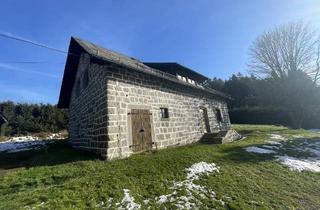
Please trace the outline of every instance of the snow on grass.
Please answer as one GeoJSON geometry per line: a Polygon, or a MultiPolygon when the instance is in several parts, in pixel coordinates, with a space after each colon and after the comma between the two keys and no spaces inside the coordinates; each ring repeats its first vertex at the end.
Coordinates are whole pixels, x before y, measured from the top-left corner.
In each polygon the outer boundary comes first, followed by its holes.
{"type": "Polygon", "coordinates": [[[274,150],[261,148],[253,146],[250,147],[248,147],[244,149],[248,152],[263,154],[267,154],[276,153],[274,150]]]}
{"type": "Polygon", "coordinates": [[[301,135],[294,135],[291,137],[296,138],[303,138],[303,136],[301,135]]]}
{"type": "Polygon", "coordinates": [[[48,140],[40,140],[40,138],[35,136],[19,136],[10,138],[9,140],[0,142],[0,152],[3,152],[12,153],[30,150],[35,149],[41,149],[47,146],[47,144],[52,143],[52,139],[62,139],[60,134],[52,134],[48,136],[48,140]]]}
{"type": "Polygon", "coordinates": [[[36,205],[32,207],[28,206],[25,206],[25,209],[31,210],[36,209],[40,209],[41,206],[42,208],[45,204],[45,202],[41,202],[41,203],[36,205]]]}
{"type": "MultiPolygon", "coordinates": [[[[186,169],[187,175],[186,179],[182,181],[173,182],[173,186],[169,189],[173,189],[173,192],[169,194],[159,196],[155,198],[155,202],[159,205],[162,205],[169,202],[175,206],[179,209],[198,209],[198,206],[203,205],[203,204],[199,198],[206,198],[215,199],[216,196],[215,192],[207,189],[203,186],[193,183],[193,181],[198,180],[200,175],[208,175],[215,172],[219,172],[219,167],[214,163],[199,162],[194,164],[190,167],[186,169]]],[[[140,209],[141,205],[135,202],[135,200],[129,193],[129,189],[124,189],[124,196],[121,202],[116,203],[117,209],[127,209],[131,210],[140,209]]],[[[143,200],[144,205],[148,205],[150,199],[143,200]]]]}
{"type": "Polygon", "coordinates": [[[63,133],[54,133],[49,135],[45,138],[48,139],[64,139],[63,135],[61,134],[63,133]]]}
{"type": "Polygon", "coordinates": [[[289,167],[290,170],[295,170],[300,172],[303,171],[320,172],[320,160],[314,159],[315,160],[309,159],[299,159],[285,155],[283,156],[278,156],[278,160],[283,164],[289,167]]]}
{"type": "MultiPolygon", "coordinates": [[[[287,140],[283,136],[276,134],[268,134],[272,140],[267,141],[268,144],[260,145],[259,147],[253,146],[245,148],[246,151],[249,152],[264,154],[279,154],[275,156],[280,163],[289,167],[289,169],[301,172],[304,171],[309,171],[319,173],[320,171],[320,140],[309,140],[307,139],[303,140],[277,141],[275,140],[287,140]],[[293,157],[286,154],[288,152],[297,156],[302,153],[309,153],[308,156],[310,157],[293,157]]],[[[297,135],[293,138],[300,138],[303,136],[297,135]]]]}
{"type": "Polygon", "coordinates": [[[269,135],[271,139],[280,140],[286,140],[286,138],[278,134],[267,134],[269,135]]]}
{"type": "Polygon", "coordinates": [[[277,141],[269,140],[268,139],[267,143],[273,145],[281,145],[281,143],[277,141]]]}
{"type": "Polygon", "coordinates": [[[50,141],[34,140],[27,141],[29,140],[21,141],[20,140],[15,142],[8,140],[10,141],[0,142],[0,152],[14,153],[17,152],[30,150],[35,149],[40,149],[45,147],[50,141]]]}
{"type": "Polygon", "coordinates": [[[124,196],[121,202],[122,203],[116,203],[116,206],[118,206],[118,209],[123,209],[132,210],[141,209],[141,205],[134,202],[135,199],[131,196],[130,196],[129,192],[131,192],[127,189],[123,189],[124,193],[124,196]]]}
{"type": "Polygon", "coordinates": [[[17,136],[15,137],[9,138],[8,142],[9,141],[14,142],[19,142],[30,141],[34,141],[39,139],[38,137],[34,136],[17,136]]]}
{"type": "Polygon", "coordinates": [[[320,133],[320,129],[310,129],[307,131],[315,132],[316,133],[320,133]]]}
{"type": "Polygon", "coordinates": [[[190,167],[186,169],[187,173],[187,179],[197,179],[199,174],[207,174],[215,172],[219,172],[219,167],[217,167],[215,163],[211,163],[209,164],[205,162],[199,162],[194,164],[190,167]]]}
{"type": "Polygon", "coordinates": [[[293,157],[286,155],[282,155],[277,158],[282,164],[288,166],[290,170],[295,170],[300,172],[303,171],[309,171],[319,173],[320,171],[320,140],[313,141],[309,140],[305,140],[293,145],[292,144],[290,149],[298,153],[299,152],[306,152],[310,153],[309,157],[293,157]]]}
{"type": "Polygon", "coordinates": [[[100,203],[96,204],[96,207],[99,209],[111,209],[111,205],[112,205],[113,198],[108,198],[108,200],[106,201],[101,201],[100,203]]]}
{"type": "Polygon", "coordinates": [[[174,189],[172,193],[166,195],[162,195],[156,198],[158,204],[163,204],[169,202],[173,203],[178,209],[195,209],[202,204],[201,200],[197,197],[215,199],[216,195],[215,192],[207,189],[203,186],[193,183],[193,181],[198,180],[200,175],[209,175],[210,173],[219,172],[219,167],[214,163],[199,162],[194,164],[190,167],[184,170],[187,172],[187,177],[185,180],[178,182],[174,182],[172,189],[174,189]]]}

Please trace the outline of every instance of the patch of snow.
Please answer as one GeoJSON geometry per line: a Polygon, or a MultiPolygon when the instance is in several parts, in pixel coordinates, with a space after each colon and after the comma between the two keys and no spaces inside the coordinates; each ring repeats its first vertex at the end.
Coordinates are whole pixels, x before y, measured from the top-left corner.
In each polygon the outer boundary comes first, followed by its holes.
{"type": "Polygon", "coordinates": [[[214,163],[199,162],[194,164],[190,167],[184,170],[187,172],[187,177],[185,180],[178,182],[174,182],[172,187],[173,191],[172,193],[166,195],[162,195],[156,198],[157,203],[161,205],[167,202],[172,202],[179,209],[197,209],[197,206],[201,205],[201,201],[197,197],[203,198],[208,197],[215,200],[216,195],[214,191],[208,190],[203,186],[193,183],[193,181],[199,179],[200,174],[207,174],[217,172],[219,172],[219,167],[214,163]],[[179,196],[179,192],[184,192],[184,194],[179,196]]]}
{"type": "Polygon", "coordinates": [[[50,134],[50,135],[45,138],[47,139],[64,139],[62,135],[62,133],[52,133],[54,134],[50,134]]]}
{"type": "Polygon", "coordinates": [[[281,143],[276,141],[268,140],[270,141],[267,141],[268,144],[277,145],[281,145],[281,143]]]}
{"type": "Polygon", "coordinates": [[[303,138],[303,136],[301,135],[294,135],[291,137],[296,138],[303,138]]]}
{"type": "Polygon", "coordinates": [[[20,136],[8,137],[8,140],[6,141],[21,142],[28,141],[45,140],[60,139],[64,139],[63,134],[61,133],[53,133],[49,134],[43,137],[40,137],[35,135],[31,136],[32,135],[20,136]]]}
{"type": "Polygon", "coordinates": [[[96,204],[96,207],[100,209],[110,209],[112,205],[113,198],[110,198],[106,201],[108,202],[101,201],[100,203],[96,204]]]}
{"type": "Polygon", "coordinates": [[[276,153],[274,150],[259,148],[260,147],[250,146],[252,147],[248,147],[244,149],[248,152],[263,154],[267,154],[276,153]]]}
{"type": "Polygon", "coordinates": [[[17,140],[12,140],[1,142],[0,143],[0,152],[14,153],[17,152],[30,150],[35,149],[40,149],[44,148],[47,144],[51,142],[52,141],[44,140],[36,140],[32,139],[21,141],[23,140],[19,139],[17,140]]]}
{"type": "Polygon", "coordinates": [[[315,132],[316,133],[320,133],[320,129],[310,129],[307,131],[315,132]]]}
{"type": "MultiPolygon", "coordinates": [[[[304,153],[306,152],[311,153],[309,157],[302,157],[293,157],[286,155],[288,154],[283,154],[276,156],[278,161],[282,164],[288,166],[290,170],[300,171],[309,171],[313,172],[320,173],[320,140],[311,140],[306,139],[302,140],[292,140],[284,142],[273,141],[271,140],[267,141],[268,144],[262,145],[259,147],[251,146],[244,149],[248,152],[260,153],[262,154],[277,153],[281,147],[281,152],[289,151],[296,152],[292,154],[298,154],[302,152],[304,153]]],[[[269,134],[271,139],[280,140],[284,140],[283,136],[276,134],[269,134]]],[[[294,135],[293,138],[301,138],[304,136],[298,135],[294,135]]],[[[320,133],[320,128],[319,131],[320,133]]]]}
{"type": "Polygon", "coordinates": [[[36,205],[32,207],[26,206],[25,208],[29,210],[38,209],[44,205],[45,205],[45,202],[41,202],[41,203],[36,205]]]}
{"type": "Polygon", "coordinates": [[[39,139],[38,137],[34,136],[15,136],[17,137],[13,137],[8,140],[8,141],[15,142],[19,142],[30,141],[34,141],[39,139]]]}
{"type": "Polygon", "coordinates": [[[41,140],[39,137],[35,136],[18,136],[9,138],[9,140],[0,142],[0,152],[14,153],[17,152],[30,150],[35,149],[41,149],[47,146],[47,144],[54,142],[51,140],[56,139],[63,139],[61,133],[56,133],[49,135],[45,140],[41,140]]]}
{"type": "Polygon", "coordinates": [[[156,201],[160,204],[162,204],[168,202],[168,197],[172,195],[173,194],[169,194],[167,195],[161,195],[158,197],[158,201],[156,201]]]}
{"type": "Polygon", "coordinates": [[[267,134],[269,135],[271,139],[282,140],[286,140],[286,138],[278,134],[267,134]]]}
{"type": "Polygon", "coordinates": [[[299,172],[303,171],[320,172],[320,160],[313,159],[299,159],[285,155],[286,156],[278,156],[278,160],[283,164],[289,167],[289,169],[299,171],[299,172]]]}
{"type": "Polygon", "coordinates": [[[211,163],[209,164],[205,162],[199,162],[194,164],[190,167],[186,169],[187,173],[187,179],[197,179],[199,174],[206,174],[214,172],[219,172],[219,167],[217,167],[215,163],[211,163]]]}
{"type": "Polygon", "coordinates": [[[116,205],[120,207],[117,209],[122,209],[131,210],[140,209],[141,207],[141,205],[134,202],[134,199],[131,195],[130,197],[129,190],[127,189],[123,189],[124,193],[124,196],[121,202],[122,203],[117,203],[116,205]]]}

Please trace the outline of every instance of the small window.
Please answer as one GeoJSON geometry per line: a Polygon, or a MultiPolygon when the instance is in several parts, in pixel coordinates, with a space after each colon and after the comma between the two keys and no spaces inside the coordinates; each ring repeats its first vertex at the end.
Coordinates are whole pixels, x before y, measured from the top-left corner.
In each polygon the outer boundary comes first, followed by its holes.
{"type": "Polygon", "coordinates": [[[89,81],[88,68],[87,68],[84,73],[83,76],[82,80],[83,88],[84,90],[88,85],[89,81]]]}
{"type": "Polygon", "coordinates": [[[76,83],[75,90],[76,97],[78,97],[80,94],[80,81],[79,79],[76,83]]]}
{"type": "Polygon", "coordinates": [[[222,122],[223,121],[222,118],[222,114],[220,109],[216,109],[216,114],[218,122],[222,122]]]}
{"type": "Polygon", "coordinates": [[[165,119],[169,118],[169,115],[168,108],[160,108],[160,115],[161,119],[165,119]]]}

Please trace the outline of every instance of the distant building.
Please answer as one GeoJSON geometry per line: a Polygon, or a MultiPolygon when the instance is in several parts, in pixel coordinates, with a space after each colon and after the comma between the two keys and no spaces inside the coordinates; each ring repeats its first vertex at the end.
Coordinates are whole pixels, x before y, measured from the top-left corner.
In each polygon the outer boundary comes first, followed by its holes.
{"type": "Polygon", "coordinates": [[[144,63],[139,61],[77,38],[71,38],[63,79],[58,106],[60,108],[69,108],[69,135],[72,145],[77,148],[93,151],[108,159],[125,157],[131,154],[152,149],[159,149],[171,146],[183,145],[198,141],[207,133],[216,133],[220,131],[227,131],[230,127],[230,123],[226,101],[228,96],[215,90],[201,86],[208,78],[188,68],[176,63],[144,63]]]}

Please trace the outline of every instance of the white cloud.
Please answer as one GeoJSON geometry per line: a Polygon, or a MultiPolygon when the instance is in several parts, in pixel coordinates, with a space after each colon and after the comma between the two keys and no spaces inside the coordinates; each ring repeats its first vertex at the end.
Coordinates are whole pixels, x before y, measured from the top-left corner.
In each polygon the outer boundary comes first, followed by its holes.
{"type": "Polygon", "coordinates": [[[0,69],[5,70],[11,70],[15,71],[20,72],[31,74],[36,74],[42,76],[53,78],[61,78],[58,75],[50,73],[37,71],[24,69],[22,68],[11,65],[4,63],[0,63],[0,69]]]}

